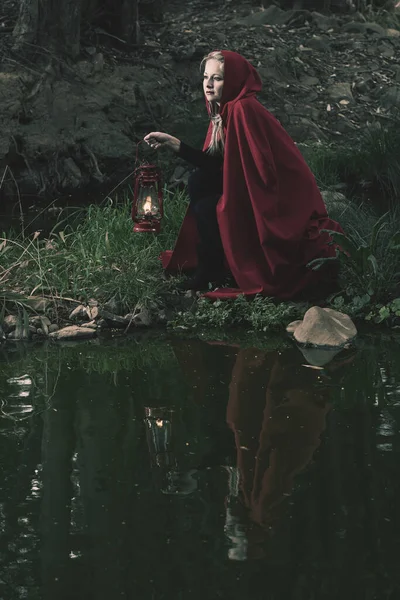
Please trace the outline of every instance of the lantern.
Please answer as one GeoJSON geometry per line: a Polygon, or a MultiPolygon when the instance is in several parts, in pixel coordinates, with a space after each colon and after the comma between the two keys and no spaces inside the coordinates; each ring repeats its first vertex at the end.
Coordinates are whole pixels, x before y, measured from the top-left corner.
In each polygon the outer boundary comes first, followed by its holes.
{"type": "MultiPolygon", "coordinates": [[[[159,168],[155,165],[143,162],[135,169],[135,179],[134,196],[132,210],[132,219],[135,224],[133,230],[135,232],[149,232],[158,233],[160,230],[161,220],[163,216],[163,205],[162,192],[161,173],[159,168]]],[[[138,153],[135,159],[137,163],[138,153]]]]}

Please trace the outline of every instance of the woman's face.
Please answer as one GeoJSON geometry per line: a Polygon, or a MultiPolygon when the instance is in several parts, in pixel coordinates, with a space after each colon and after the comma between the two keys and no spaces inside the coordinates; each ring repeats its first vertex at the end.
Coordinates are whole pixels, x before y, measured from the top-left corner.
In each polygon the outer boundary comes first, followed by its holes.
{"type": "Polygon", "coordinates": [[[210,59],[206,62],[205,67],[203,85],[204,93],[208,101],[219,104],[221,99],[224,82],[223,64],[219,61],[215,59],[210,59]]]}

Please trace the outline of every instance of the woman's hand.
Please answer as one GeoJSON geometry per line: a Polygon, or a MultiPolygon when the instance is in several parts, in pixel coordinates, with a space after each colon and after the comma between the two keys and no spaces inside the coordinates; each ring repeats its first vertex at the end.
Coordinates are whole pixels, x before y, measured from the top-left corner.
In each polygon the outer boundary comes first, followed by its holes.
{"type": "Polygon", "coordinates": [[[160,132],[151,132],[144,137],[144,141],[154,149],[157,150],[161,147],[166,147],[172,150],[176,153],[180,152],[179,151],[180,145],[180,140],[168,134],[160,132]]]}

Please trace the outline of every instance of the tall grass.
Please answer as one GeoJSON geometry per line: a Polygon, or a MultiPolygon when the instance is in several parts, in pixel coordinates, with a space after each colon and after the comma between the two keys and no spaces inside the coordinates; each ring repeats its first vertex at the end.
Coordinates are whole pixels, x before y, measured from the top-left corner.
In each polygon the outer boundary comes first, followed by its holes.
{"type": "Polygon", "coordinates": [[[349,138],[345,142],[325,145],[305,144],[299,146],[321,189],[342,188],[347,196],[374,207],[376,212],[381,213],[400,205],[400,117],[393,117],[392,121],[385,127],[378,123],[369,124],[357,137],[349,138]]]}
{"type": "Polygon", "coordinates": [[[47,240],[42,240],[38,233],[28,239],[3,234],[0,240],[0,281],[5,289],[17,291],[22,294],[41,294],[56,298],[71,298],[84,301],[94,298],[103,301],[115,296],[128,311],[138,303],[144,305],[156,301],[161,291],[171,285],[163,279],[159,257],[161,251],[173,247],[187,204],[184,193],[171,193],[165,192],[165,215],[162,233],[158,236],[134,233],[131,217],[131,200],[127,197],[117,206],[111,200],[100,206],[93,205],[81,211],[81,222],[73,228],[67,222],[62,230],[58,224],[57,231],[53,231],[47,240]]]}

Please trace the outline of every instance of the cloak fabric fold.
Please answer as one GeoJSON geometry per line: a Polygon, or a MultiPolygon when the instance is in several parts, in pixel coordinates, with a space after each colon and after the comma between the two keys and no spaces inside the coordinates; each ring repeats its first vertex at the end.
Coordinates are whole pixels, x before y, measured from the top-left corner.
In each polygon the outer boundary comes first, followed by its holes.
{"type": "MultiPolygon", "coordinates": [[[[223,193],[217,205],[217,217],[227,264],[237,284],[237,288],[223,288],[204,294],[210,298],[233,298],[241,294],[252,296],[257,294],[284,299],[296,298],[318,288],[331,273],[328,269],[313,271],[305,266],[315,258],[335,256],[335,248],[329,235],[321,230],[326,229],[342,232],[340,226],[329,218],[321,195],[314,177],[294,142],[275,118],[254,96],[261,88],[261,81],[254,67],[240,55],[230,51],[222,51],[225,61],[224,86],[220,109],[225,131],[225,146],[223,172],[223,193]]],[[[164,252],[161,257],[162,263],[167,272],[174,273],[195,268],[197,263],[196,250],[198,235],[193,215],[188,208],[173,251],[164,252]]],[[[210,123],[203,150],[208,147],[211,133],[210,123]]]]}

